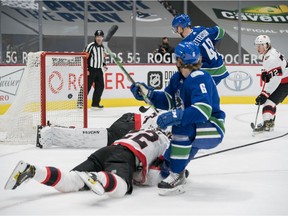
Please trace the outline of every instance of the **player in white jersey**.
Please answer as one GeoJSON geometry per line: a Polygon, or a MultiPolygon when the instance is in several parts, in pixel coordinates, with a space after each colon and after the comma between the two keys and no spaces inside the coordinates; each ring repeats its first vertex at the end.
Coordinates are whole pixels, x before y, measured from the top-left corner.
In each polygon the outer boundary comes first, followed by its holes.
{"type": "Polygon", "coordinates": [[[280,103],[287,97],[288,93],[288,65],[287,61],[284,56],[271,46],[270,38],[266,35],[259,35],[255,40],[255,45],[260,58],[261,58],[263,63],[263,67],[262,71],[261,78],[264,82],[264,87],[260,95],[256,99],[256,105],[263,105],[262,111],[263,123],[259,125],[253,130],[257,132],[267,131],[271,131],[274,127],[274,123],[276,115],[276,106],[280,103]]]}
{"type": "Polygon", "coordinates": [[[149,169],[153,161],[163,154],[169,143],[168,137],[161,130],[146,130],[142,129],[129,132],[126,136],[110,145],[102,148],[90,155],[87,160],[77,166],[69,172],[64,172],[55,167],[43,167],[35,165],[31,165],[22,161],[19,162],[5,185],[5,189],[15,189],[27,180],[33,179],[42,184],[53,187],[60,192],[66,192],[79,191],[85,189],[90,189],[98,195],[106,194],[111,197],[122,197],[126,194],[131,194],[133,188],[132,183],[151,185],[157,184],[161,179],[159,170],[155,170],[157,175],[151,175],[152,170],[149,169]]]}

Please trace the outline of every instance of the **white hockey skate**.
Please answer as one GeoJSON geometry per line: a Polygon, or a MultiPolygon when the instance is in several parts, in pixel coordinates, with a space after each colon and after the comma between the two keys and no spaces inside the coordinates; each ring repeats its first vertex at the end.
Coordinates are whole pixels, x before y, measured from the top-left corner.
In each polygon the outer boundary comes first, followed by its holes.
{"type": "Polygon", "coordinates": [[[35,174],[35,167],[23,161],[19,161],[9,178],[5,185],[4,189],[9,190],[14,190],[24,182],[26,182],[32,178],[35,174]]]}
{"type": "Polygon", "coordinates": [[[99,195],[103,195],[105,192],[105,190],[102,184],[98,179],[97,176],[97,172],[83,172],[75,171],[87,186],[95,193],[99,195]]]}
{"type": "Polygon", "coordinates": [[[184,170],[180,174],[176,173],[170,172],[170,175],[159,183],[158,185],[159,195],[166,196],[171,195],[175,195],[180,194],[185,192],[185,190],[184,186],[186,183],[186,178],[188,177],[189,173],[184,170]]]}

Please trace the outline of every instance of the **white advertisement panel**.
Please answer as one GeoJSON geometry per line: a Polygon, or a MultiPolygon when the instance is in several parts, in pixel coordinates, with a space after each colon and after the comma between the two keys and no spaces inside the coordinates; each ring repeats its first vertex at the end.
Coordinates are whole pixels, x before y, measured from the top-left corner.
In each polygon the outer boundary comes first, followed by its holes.
{"type": "MultiPolygon", "coordinates": [[[[217,86],[218,88],[222,103],[248,103],[252,103],[261,90],[262,84],[263,84],[260,78],[261,65],[227,65],[230,75],[217,86]],[[238,99],[242,97],[242,101],[238,99]]],[[[145,64],[141,65],[137,64],[133,65],[123,65],[133,78],[135,80],[139,82],[144,82],[151,86],[157,90],[163,90],[168,84],[171,77],[177,70],[175,65],[169,64],[154,64],[145,64]]],[[[58,100],[61,94],[61,100],[77,100],[78,93],[82,85],[82,77],[72,72],[64,75],[56,70],[52,70],[47,74],[48,80],[47,97],[49,101],[58,100]]],[[[102,99],[103,101],[108,100],[113,104],[113,100],[118,101],[114,106],[130,106],[126,99],[133,99],[133,95],[130,91],[130,83],[127,78],[118,66],[110,64],[108,69],[104,74],[105,87],[102,99]]],[[[0,66],[0,108],[3,109],[4,105],[6,105],[11,104],[17,95],[17,91],[24,72],[24,66],[0,66]]],[[[87,98],[91,100],[94,88],[98,86],[93,86],[87,98]]]]}
{"type": "MultiPolygon", "coordinates": [[[[260,78],[261,69],[261,65],[228,65],[227,67],[230,74],[227,78],[218,85],[219,94],[222,96],[255,96],[259,94],[261,90],[262,82],[260,78]]],[[[166,65],[125,65],[126,70],[130,73],[134,80],[141,82],[144,82],[151,86],[157,90],[163,90],[168,84],[171,77],[178,69],[173,65],[166,65]]],[[[103,96],[105,98],[113,98],[122,97],[126,98],[132,96],[128,90],[130,85],[129,81],[121,71],[119,67],[115,66],[110,66],[108,71],[104,74],[105,82],[105,90],[103,96]]]]}
{"type": "Polygon", "coordinates": [[[24,65],[22,66],[0,66],[0,105],[7,104],[11,104],[17,94],[19,86],[20,83],[24,72],[25,67],[24,65]]]}

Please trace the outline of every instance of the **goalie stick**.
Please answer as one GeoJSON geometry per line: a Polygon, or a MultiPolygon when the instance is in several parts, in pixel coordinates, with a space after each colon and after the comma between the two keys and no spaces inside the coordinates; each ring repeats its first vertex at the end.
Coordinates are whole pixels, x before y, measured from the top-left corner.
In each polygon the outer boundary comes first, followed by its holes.
{"type": "Polygon", "coordinates": [[[255,145],[261,143],[266,142],[277,139],[281,138],[288,135],[288,133],[285,133],[285,134],[270,138],[254,142],[238,146],[235,147],[222,150],[207,154],[193,158],[193,160],[194,160],[210,156],[226,152],[242,148],[249,146],[255,145]]]}
{"type": "MultiPolygon", "coordinates": [[[[129,81],[133,84],[137,83],[135,81],[124,67],[116,55],[113,55],[112,51],[109,49],[108,45],[108,41],[111,39],[118,29],[118,27],[117,25],[113,25],[109,30],[106,37],[102,40],[104,41],[103,44],[105,48],[118,66],[119,66],[122,71],[126,76],[129,81]]],[[[147,111],[150,107],[157,113],[158,113],[158,111],[146,95],[144,95],[143,91],[140,87],[140,92],[142,95],[144,99],[145,103],[146,103],[150,106],[147,108],[146,108],[143,106],[142,105],[139,109],[139,111],[143,113],[147,111]]]]}

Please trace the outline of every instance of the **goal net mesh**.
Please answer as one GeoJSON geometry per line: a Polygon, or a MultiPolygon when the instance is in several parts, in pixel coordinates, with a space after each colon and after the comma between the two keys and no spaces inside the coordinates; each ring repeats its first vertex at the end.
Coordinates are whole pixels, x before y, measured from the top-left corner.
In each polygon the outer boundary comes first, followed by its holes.
{"type": "Polygon", "coordinates": [[[87,94],[87,83],[84,84],[84,77],[87,77],[86,66],[86,57],[85,53],[59,53],[37,52],[35,53],[29,53],[26,67],[15,98],[12,104],[5,114],[0,116],[0,141],[5,143],[22,144],[35,144],[36,140],[36,135],[37,125],[46,125],[48,121],[50,124],[64,126],[87,127],[87,97],[82,97],[87,94]],[[80,103],[83,107],[76,107],[80,103]]]}

